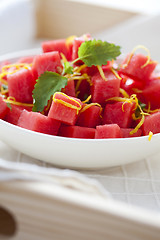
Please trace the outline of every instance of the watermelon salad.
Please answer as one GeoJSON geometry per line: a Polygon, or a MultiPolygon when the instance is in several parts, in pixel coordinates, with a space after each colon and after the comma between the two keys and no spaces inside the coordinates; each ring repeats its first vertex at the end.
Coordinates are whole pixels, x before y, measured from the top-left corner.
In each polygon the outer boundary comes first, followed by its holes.
{"type": "Polygon", "coordinates": [[[157,62],[151,59],[148,49],[142,46],[138,46],[122,59],[121,55],[120,46],[100,40],[93,39],[88,33],[80,37],[72,36],[66,39],[53,40],[42,42],[42,53],[38,55],[20,58],[15,62],[5,61],[0,64],[0,119],[23,128],[38,132],[62,137],[91,139],[122,138],[138,137],[148,135],[150,140],[153,134],[160,133],[160,74],[156,71],[157,62]],[[146,52],[143,54],[138,52],[139,47],[146,52]]]}

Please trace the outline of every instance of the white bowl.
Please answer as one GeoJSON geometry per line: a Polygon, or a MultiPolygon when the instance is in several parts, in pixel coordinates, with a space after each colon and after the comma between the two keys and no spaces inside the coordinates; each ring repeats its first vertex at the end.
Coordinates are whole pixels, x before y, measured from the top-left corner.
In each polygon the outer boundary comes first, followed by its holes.
{"type": "MultiPolygon", "coordinates": [[[[57,166],[71,168],[93,169],[98,168],[111,167],[129,163],[141,160],[154,154],[158,153],[160,149],[160,134],[154,134],[150,142],[148,139],[148,136],[137,137],[133,138],[129,138],[105,139],[82,139],[68,138],[48,135],[35,132],[18,127],[4,121],[0,119],[0,139],[15,149],[25,154],[37,159],[47,162],[51,163],[57,166]]],[[[35,49],[33,50],[20,52],[9,55],[1,56],[0,58],[0,62],[6,60],[10,60],[14,62],[18,57],[30,55],[34,55],[40,53],[40,49],[35,49]]]]}

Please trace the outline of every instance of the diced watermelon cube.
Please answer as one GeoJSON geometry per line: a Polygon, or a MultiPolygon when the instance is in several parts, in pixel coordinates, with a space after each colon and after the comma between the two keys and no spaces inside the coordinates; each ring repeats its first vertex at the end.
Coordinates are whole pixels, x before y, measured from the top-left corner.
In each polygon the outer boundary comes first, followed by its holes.
{"type": "Polygon", "coordinates": [[[7,76],[8,84],[9,96],[11,96],[15,98],[18,102],[32,103],[33,99],[32,96],[32,92],[34,88],[34,86],[36,82],[35,78],[33,75],[32,70],[28,69],[22,69],[20,70],[7,76]]]}
{"type": "Polygon", "coordinates": [[[105,71],[105,76],[107,80],[105,82],[104,78],[103,80],[99,73],[93,76],[91,80],[92,80],[91,92],[92,98],[92,102],[96,102],[103,105],[106,104],[106,100],[110,98],[119,96],[120,83],[120,79],[116,78],[116,76],[112,73],[109,71],[105,71]]]}
{"type": "Polygon", "coordinates": [[[103,121],[102,119],[103,124],[117,124],[122,128],[129,128],[131,126],[132,120],[132,116],[133,110],[136,104],[127,102],[126,103],[120,102],[115,102],[117,103],[110,104],[106,104],[103,115],[103,121]]]}
{"type": "Polygon", "coordinates": [[[149,102],[150,104],[151,109],[153,109],[160,108],[160,80],[158,79],[153,79],[151,80],[150,80],[143,90],[142,94],[144,98],[144,102],[148,105],[149,102]]]}
{"type": "Polygon", "coordinates": [[[75,125],[78,115],[82,105],[82,103],[78,98],[70,97],[68,95],[60,93],[56,92],[58,93],[55,93],[53,99],[48,115],[48,117],[58,120],[66,124],[71,125],[75,125]]]}
{"type": "Polygon", "coordinates": [[[69,96],[76,97],[75,88],[74,80],[70,80],[69,82],[68,80],[67,86],[66,84],[65,89],[64,87],[61,91],[63,92],[69,96]]]}
{"type": "Polygon", "coordinates": [[[5,117],[5,121],[6,121],[15,125],[17,125],[19,118],[23,110],[25,109],[29,111],[33,110],[32,109],[31,107],[29,108],[30,107],[24,108],[23,106],[19,106],[12,104],[11,103],[11,107],[7,113],[5,117]]]}
{"type": "Polygon", "coordinates": [[[33,112],[29,112],[25,110],[24,109],[20,116],[17,125],[23,128],[25,128],[34,131],[47,134],[53,135],[57,135],[60,126],[60,122],[56,120],[50,118],[41,114],[42,113],[33,112]]]}
{"type": "Polygon", "coordinates": [[[101,109],[99,106],[92,105],[88,108],[85,107],[88,105],[84,105],[82,108],[78,117],[76,125],[85,127],[94,128],[98,125],[100,125],[101,119],[100,117],[101,109]],[[87,108],[86,109],[86,110],[83,109],[87,108]]]}
{"type": "Polygon", "coordinates": [[[53,52],[44,53],[36,56],[35,57],[33,63],[33,64],[32,68],[35,73],[36,71],[38,76],[39,76],[46,71],[50,71],[60,73],[62,72],[63,66],[62,66],[60,57],[59,52],[55,51],[53,52]]]}
{"type": "Polygon", "coordinates": [[[142,130],[140,129],[136,130],[138,131],[132,134],[129,133],[135,129],[131,128],[121,128],[122,139],[123,138],[138,137],[142,135],[142,130]]]}
{"type": "Polygon", "coordinates": [[[94,139],[95,135],[95,130],[94,128],[90,128],[78,126],[67,126],[61,125],[59,132],[59,136],[74,138],[81,138],[94,139]]]}
{"type": "Polygon", "coordinates": [[[66,39],[57,39],[59,40],[54,40],[46,41],[42,42],[42,48],[44,53],[48,52],[57,51],[64,54],[68,61],[71,61],[72,59],[72,48],[73,44],[72,41],[68,43],[66,39]]]}
{"type": "MultiPolygon", "coordinates": [[[[98,67],[93,65],[90,67],[87,66],[81,70],[82,75],[83,74],[86,73],[90,76],[92,76],[99,72],[98,68],[96,68],[98,67]]],[[[108,70],[109,71],[113,64],[112,65],[112,61],[108,61],[106,65],[102,65],[102,69],[103,71],[107,71],[108,70]]]]}
{"type": "Polygon", "coordinates": [[[143,135],[148,135],[150,131],[154,134],[159,133],[160,133],[160,112],[155,112],[157,113],[154,113],[146,117],[145,118],[144,122],[142,126],[143,135]]]}
{"type": "Polygon", "coordinates": [[[4,101],[2,96],[0,94],[0,119],[4,119],[6,115],[9,110],[9,109],[6,102],[4,101]]]}
{"type": "Polygon", "coordinates": [[[29,56],[27,57],[21,57],[18,61],[18,63],[24,63],[31,64],[33,62],[34,58],[34,56],[29,56]]]}
{"type": "MultiPolygon", "coordinates": [[[[91,36],[88,34],[86,34],[80,37],[78,37],[73,40],[72,55],[72,60],[74,60],[78,58],[78,52],[79,48],[83,42],[87,41],[91,39],[91,36]]],[[[82,62],[83,61],[79,61],[75,64],[81,64],[82,62]]]]}
{"type": "Polygon", "coordinates": [[[131,58],[127,66],[123,65],[127,63],[128,57],[125,59],[122,65],[122,66],[119,71],[120,72],[124,74],[137,79],[143,82],[145,82],[149,79],[157,64],[156,62],[151,62],[144,67],[142,66],[147,62],[148,58],[147,57],[141,54],[134,54],[131,58]]]}
{"type": "MultiPolygon", "coordinates": [[[[134,88],[135,89],[137,89],[141,91],[144,87],[144,83],[136,80],[123,74],[120,74],[121,79],[120,83],[120,87],[126,91],[129,95],[129,96],[133,94],[135,94],[134,88]]],[[[139,93],[138,95],[140,95],[139,93]]]]}
{"type": "Polygon", "coordinates": [[[97,139],[112,138],[121,138],[121,134],[120,127],[116,124],[104,124],[106,125],[102,125],[96,126],[95,138],[97,139]]]}

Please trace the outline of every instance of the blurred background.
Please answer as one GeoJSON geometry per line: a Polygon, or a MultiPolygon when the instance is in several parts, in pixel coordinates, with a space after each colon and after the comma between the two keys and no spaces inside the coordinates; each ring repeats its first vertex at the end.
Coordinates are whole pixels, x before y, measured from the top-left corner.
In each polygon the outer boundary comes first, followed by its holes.
{"type": "Polygon", "coordinates": [[[79,36],[84,33],[91,33],[93,37],[100,38],[105,40],[114,42],[122,46],[122,50],[124,53],[130,51],[136,44],[142,44],[150,49],[152,57],[158,61],[160,59],[158,50],[160,39],[160,33],[159,29],[160,25],[160,0],[129,0],[131,1],[123,0],[71,0],[0,0],[0,27],[1,31],[0,38],[0,55],[24,49],[35,48],[40,47],[41,40],[46,39],[64,38],[70,35],[75,35],[79,36]]]}

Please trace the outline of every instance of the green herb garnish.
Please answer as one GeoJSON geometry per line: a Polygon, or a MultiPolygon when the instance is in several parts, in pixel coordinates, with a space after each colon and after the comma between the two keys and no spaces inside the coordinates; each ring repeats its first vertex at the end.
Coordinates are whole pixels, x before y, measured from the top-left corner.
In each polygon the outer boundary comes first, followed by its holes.
{"type": "Polygon", "coordinates": [[[89,67],[93,66],[91,65],[97,66],[97,65],[101,66],[107,64],[107,61],[115,60],[120,54],[120,46],[116,46],[115,44],[106,42],[106,41],[97,40],[93,39],[95,40],[84,41],[86,42],[82,43],[78,51],[78,58],[72,62],[75,62],[81,60],[89,67]]]}
{"type": "Polygon", "coordinates": [[[37,82],[33,91],[34,106],[33,107],[32,111],[37,112],[41,112],[47,104],[48,101],[53,94],[58,91],[58,92],[67,85],[67,78],[64,77],[54,72],[51,72],[47,71],[40,75],[40,76],[37,80],[37,82]]]}
{"type": "Polygon", "coordinates": [[[11,110],[12,108],[11,104],[7,102],[8,103],[6,103],[8,108],[11,110]]]}
{"type": "Polygon", "coordinates": [[[145,109],[146,105],[147,104],[143,103],[139,100],[138,99],[139,106],[136,108],[135,113],[135,117],[137,118],[141,118],[141,113],[140,109],[143,110],[145,109]]]}
{"type": "Polygon", "coordinates": [[[65,63],[64,61],[64,74],[73,74],[73,70],[74,70],[73,66],[71,66],[70,62],[66,61],[65,63]]]}

